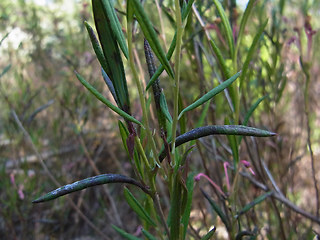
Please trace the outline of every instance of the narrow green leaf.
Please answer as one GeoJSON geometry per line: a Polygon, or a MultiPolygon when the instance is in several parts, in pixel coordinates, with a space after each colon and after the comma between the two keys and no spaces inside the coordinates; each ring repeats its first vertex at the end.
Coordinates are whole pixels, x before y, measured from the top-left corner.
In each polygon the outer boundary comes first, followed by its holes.
{"type": "Polygon", "coordinates": [[[111,80],[113,84],[119,103],[119,107],[127,112],[129,111],[130,107],[129,93],[128,92],[125,74],[122,60],[117,40],[115,34],[113,33],[109,16],[106,16],[103,8],[101,0],[92,0],[92,5],[95,23],[103,53],[106,60],[107,66],[104,70],[111,80]]]}
{"type": "Polygon", "coordinates": [[[234,53],[234,46],[233,35],[231,27],[229,21],[223,8],[219,0],[212,0],[216,6],[218,12],[221,18],[222,23],[224,27],[225,32],[227,36],[227,39],[229,47],[230,54],[230,58],[233,59],[234,53]]]}
{"type": "Polygon", "coordinates": [[[220,66],[221,66],[222,70],[223,73],[226,78],[230,78],[230,74],[226,63],[220,50],[213,40],[210,40],[210,43],[213,50],[216,56],[220,66]]]}
{"type": "Polygon", "coordinates": [[[148,240],[157,240],[157,238],[155,237],[150,233],[146,230],[144,229],[142,229],[142,232],[148,240]]]}
{"type": "Polygon", "coordinates": [[[230,78],[207,93],[199,99],[184,109],[184,110],[180,112],[178,119],[180,119],[182,115],[186,112],[194,109],[198,107],[222,91],[229,86],[239,77],[241,72],[238,72],[230,78]]]}
{"type": "Polygon", "coordinates": [[[216,229],[214,226],[206,235],[201,238],[201,240],[208,240],[212,239],[212,237],[214,234],[216,230],[216,229]]]}
{"type": "Polygon", "coordinates": [[[186,239],[186,234],[189,221],[192,204],[193,191],[194,187],[194,179],[195,173],[190,173],[187,178],[186,185],[188,191],[187,196],[187,200],[186,207],[183,213],[181,223],[182,221],[183,229],[183,238],[181,239],[186,239]]]}
{"type": "Polygon", "coordinates": [[[116,230],[120,235],[126,239],[131,240],[141,240],[143,239],[133,236],[135,235],[130,234],[123,230],[119,228],[114,225],[112,225],[112,228],[116,230]]]}
{"type": "Polygon", "coordinates": [[[165,116],[167,120],[171,123],[172,123],[172,118],[168,108],[165,96],[161,91],[160,100],[160,106],[161,110],[165,116]]]}
{"type": "Polygon", "coordinates": [[[33,201],[33,203],[37,203],[42,202],[49,201],[70,193],[82,190],[89,187],[105,184],[112,183],[126,183],[135,185],[139,187],[144,191],[147,193],[148,191],[145,186],[138,182],[134,179],[123,175],[117,174],[103,174],[96,176],[87,178],[61,187],[55,190],[50,192],[39,198],[33,201]]]}
{"type": "Polygon", "coordinates": [[[100,62],[101,67],[106,71],[106,69],[108,69],[106,60],[99,42],[94,32],[94,31],[87,21],[84,22],[84,23],[90,38],[92,45],[92,46],[97,57],[99,62],[100,62]]]}
{"type": "Polygon", "coordinates": [[[76,71],[76,75],[79,81],[92,93],[95,97],[106,105],[112,110],[117,113],[124,118],[135,123],[139,125],[143,125],[140,122],[133,117],[128,114],[119,108],[115,106],[100,93],[91,85],[79,74],[76,71]]]}
{"type": "Polygon", "coordinates": [[[243,124],[245,127],[248,123],[249,119],[255,110],[258,106],[267,96],[268,95],[264,96],[260,98],[251,106],[249,110],[246,114],[244,119],[243,124]]]}
{"type": "Polygon", "coordinates": [[[10,70],[11,66],[11,64],[10,64],[6,66],[0,75],[0,78],[4,75],[10,70]]]}
{"type": "Polygon", "coordinates": [[[242,73],[240,77],[240,89],[241,89],[244,78],[247,77],[246,74],[249,67],[249,65],[251,61],[256,48],[260,38],[268,22],[268,18],[260,27],[257,32],[251,45],[242,68],[242,73]]]}
{"type": "Polygon", "coordinates": [[[249,0],[249,1],[246,8],[244,13],[241,19],[239,31],[237,40],[236,49],[236,53],[235,53],[237,56],[237,52],[241,43],[243,36],[243,35],[247,21],[253,8],[254,4],[257,1],[255,0],[249,0]]]}
{"type": "Polygon", "coordinates": [[[204,196],[208,201],[210,204],[212,208],[218,215],[219,216],[226,227],[228,230],[229,228],[229,222],[226,216],[218,205],[219,204],[216,204],[214,200],[210,198],[208,194],[202,189],[200,188],[201,191],[204,196]]]}
{"type": "Polygon", "coordinates": [[[169,216],[168,225],[170,229],[170,239],[179,239],[180,233],[180,227],[181,207],[181,197],[182,187],[180,181],[180,176],[179,172],[177,172],[174,177],[173,181],[173,188],[171,204],[170,212],[169,216]]]}
{"type": "Polygon", "coordinates": [[[174,74],[169,62],[161,46],[156,33],[149,18],[145,12],[139,0],[131,0],[132,3],[134,7],[134,11],[137,19],[143,32],[145,37],[149,43],[154,53],[158,58],[162,65],[163,65],[169,76],[174,77],[174,74]]]}
{"type": "Polygon", "coordinates": [[[237,219],[240,215],[241,215],[248,211],[256,205],[260,203],[270,196],[271,196],[273,192],[271,191],[268,192],[258,197],[248,204],[246,206],[240,210],[236,216],[237,219]]]}
{"type": "MultiPolygon", "coordinates": [[[[158,68],[155,73],[147,84],[146,89],[147,90],[151,87],[156,79],[160,76],[164,69],[164,66],[161,64],[158,68]]],[[[176,39],[177,31],[176,31],[172,41],[169,48],[168,52],[166,56],[167,59],[170,60],[172,56],[175,49],[176,43],[176,39]]],[[[194,0],[189,0],[187,6],[187,7],[182,10],[182,21],[184,21],[189,14],[194,0]]]]}
{"type": "Polygon", "coordinates": [[[133,195],[127,188],[124,188],[124,195],[125,197],[127,202],[130,206],[137,214],[140,218],[144,220],[149,224],[153,226],[156,226],[156,224],[152,219],[145,209],[143,207],[133,195]]]}
{"type": "Polygon", "coordinates": [[[109,18],[111,28],[114,35],[123,53],[128,60],[128,49],[126,43],[125,37],[124,37],[120,23],[115,11],[115,10],[110,1],[111,0],[101,0],[101,1],[105,15],[106,16],[109,18]]]}

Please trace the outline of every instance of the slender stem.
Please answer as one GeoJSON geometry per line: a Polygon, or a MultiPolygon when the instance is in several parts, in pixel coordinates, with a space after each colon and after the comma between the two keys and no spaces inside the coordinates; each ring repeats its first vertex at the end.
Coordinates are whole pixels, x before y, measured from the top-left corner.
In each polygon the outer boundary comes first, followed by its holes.
{"type": "Polygon", "coordinates": [[[319,210],[320,206],[319,191],[316,177],[316,173],[314,161],[314,156],[312,147],[311,136],[310,118],[309,111],[309,96],[310,76],[308,63],[304,63],[302,58],[300,58],[300,63],[304,74],[306,79],[305,87],[304,92],[304,106],[306,119],[307,131],[307,143],[310,155],[311,161],[311,165],[312,175],[314,186],[316,197],[316,216],[319,217],[319,210]]]}
{"type": "Polygon", "coordinates": [[[138,89],[139,97],[142,110],[143,117],[145,128],[146,133],[150,143],[151,143],[151,147],[153,152],[153,158],[155,163],[160,167],[160,165],[157,160],[157,152],[154,140],[151,133],[149,125],[148,115],[146,107],[146,103],[145,98],[143,87],[140,80],[139,79],[138,74],[135,68],[133,52],[132,35],[132,22],[129,18],[128,20],[129,20],[127,24],[128,40],[129,61],[131,70],[133,75],[133,78],[138,89]]]}
{"type": "Polygon", "coordinates": [[[175,0],[175,10],[176,18],[177,36],[175,54],[175,66],[174,97],[174,110],[173,114],[172,135],[172,144],[173,142],[172,151],[172,164],[174,167],[175,163],[175,144],[176,134],[178,119],[178,107],[179,93],[180,71],[181,46],[182,40],[183,28],[181,16],[181,12],[179,0],[175,0]]]}

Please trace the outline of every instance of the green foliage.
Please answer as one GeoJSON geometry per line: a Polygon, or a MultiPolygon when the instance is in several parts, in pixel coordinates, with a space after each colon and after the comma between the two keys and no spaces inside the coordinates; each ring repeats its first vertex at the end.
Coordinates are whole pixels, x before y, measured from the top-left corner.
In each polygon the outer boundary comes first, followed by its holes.
{"type": "Polygon", "coordinates": [[[316,157],[319,139],[316,98],[318,67],[319,20],[313,17],[320,4],[310,2],[302,4],[283,0],[275,2],[250,0],[245,8],[241,8],[236,1],[185,1],[91,0],[92,5],[82,1],[61,7],[67,1],[55,1],[44,6],[28,1],[13,1],[3,0],[0,4],[2,10],[0,18],[4,23],[1,28],[0,94],[2,111],[0,115],[0,178],[4,179],[0,185],[0,234],[7,239],[68,238],[88,235],[101,239],[115,238],[134,239],[202,239],[219,238],[216,227],[224,226],[230,239],[259,238],[282,239],[306,239],[315,237],[316,225],[320,223],[316,157]],[[309,191],[315,202],[305,209],[304,189],[309,191]],[[149,43],[148,56],[156,55],[155,61],[145,60],[144,37],[149,43]],[[299,161],[303,161],[311,174],[304,176],[299,169],[299,161]],[[32,198],[43,195],[33,203],[62,198],[45,204],[31,205],[32,198]],[[123,184],[133,184],[141,189],[132,193],[123,184]],[[202,175],[208,182],[198,182],[202,175]],[[153,85],[153,97],[148,89],[153,85]],[[266,225],[269,229],[266,235],[263,230],[266,225]],[[78,224],[71,227],[70,221],[78,224]],[[97,99],[105,104],[97,104],[97,99]],[[289,199],[284,196],[296,196],[289,199]]]}

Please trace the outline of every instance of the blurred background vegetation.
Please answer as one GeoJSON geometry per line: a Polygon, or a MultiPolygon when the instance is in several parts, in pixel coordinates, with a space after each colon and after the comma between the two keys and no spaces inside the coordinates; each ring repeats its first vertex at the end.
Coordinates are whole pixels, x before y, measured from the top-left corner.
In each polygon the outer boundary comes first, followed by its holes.
{"type": "MultiPolygon", "coordinates": [[[[70,195],[75,207],[65,198],[39,205],[32,205],[32,200],[55,187],[40,162],[44,160],[52,175],[62,184],[68,183],[100,173],[117,173],[134,174],[119,138],[116,116],[87,92],[76,79],[74,69],[78,71],[101,92],[106,96],[110,96],[101,76],[101,71],[82,21],[92,22],[91,1],[49,0],[0,0],[0,74],[0,188],[0,235],[7,239],[100,239],[102,234],[111,239],[117,239],[118,235],[110,226],[114,224],[134,233],[140,223],[123,199],[122,189],[115,185],[94,188],[70,195]],[[93,229],[91,222],[98,229],[93,229]]],[[[320,2],[315,0],[306,1],[284,0],[257,0],[247,25],[239,52],[239,58],[243,62],[258,28],[269,18],[268,24],[250,63],[250,79],[246,79],[241,96],[242,117],[259,98],[267,96],[257,108],[249,122],[249,126],[265,128],[278,133],[277,137],[264,140],[249,138],[244,142],[240,152],[241,158],[252,162],[254,171],[259,172],[263,168],[256,159],[263,159],[281,191],[294,205],[319,218],[318,200],[316,190],[320,181],[320,107],[318,101],[320,90],[320,33],[320,2]],[[306,85],[308,74],[311,82],[306,85]]],[[[181,103],[185,106],[223,80],[217,60],[207,53],[209,47],[204,31],[192,13],[192,18],[189,22],[183,40],[183,50],[181,84],[181,103]]],[[[319,225],[280,202],[270,199],[261,204],[246,215],[246,226],[259,232],[258,239],[312,239],[320,230],[319,225]]],[[[205,172],[221,186],[225,186],[224,169],[220,160],[232,158],[226,137],[209,137],[196,142],[197,148],[191,155],[190,168],[196,172],[205,172]]],[[[217,228],[216,239],[225,239],[223,225],[209,207],[196,187],[190,227],[194,238],[214,224],[217,228]]],[[[169,46],[172,36],[172,1],[159,1],[160,11],[156,6],[155,1],[145,1],[145,8],[149,15],[159,33],[165,50],[169,46]],[[159,11],[163,25],[159,24],[159,11]]],[[[197,7],[212,37],[220,49],[227,49],[219,18],[211,1],[196,1],[197,7]]],[[[211,101],[208,114],[205,120],[207,124],[222,124],[226,115],[231,113],[226,98],[222,93],[211,101]]],[[[239,31],[239,16],[243,14],[245,2],[220,1],[229,15],[234,31],[239,31]]],[[[262,193],[260,189],[244,178],[239,193],[239,201],[243,206],[262,193]]],[[[142,79],[148,80],[143,50],[143,35],[138,31],[135,41],[137,64],[142,79]]],[[[138,119],[142,118],[136,91],[127,70],[127,77],[134,116],[138,119]]],[[[201,109],[187,115],[187,126],[195,126],[201,114],[201,109]]],[[[114,1],[119,17],[124,25],[125,1],[114,1]]],[[[161,86],[165,89],[169,85],[167,77],[163,74],[161,86]]],[[[170,93],[168,99],[169,108],[173,108],[170,93]]],[[[162,194],[164,205],[167,196],[162,194]]]]}

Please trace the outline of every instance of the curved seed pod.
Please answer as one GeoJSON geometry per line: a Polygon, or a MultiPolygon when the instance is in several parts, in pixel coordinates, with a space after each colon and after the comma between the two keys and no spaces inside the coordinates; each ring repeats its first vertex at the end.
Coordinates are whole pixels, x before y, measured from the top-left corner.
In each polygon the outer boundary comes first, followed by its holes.
{"type": "Polygon", "coordinates": [[[98,185],[106,184],[111,183],[126,183],[135,185],[142,189],[142,190],[148,194],[149,194],[149,192],[148,188],[140,183],[134,179],[123,175],[117,174],[103,174],[97,176],[91,177],[63,186],[44,195],[33,201],[31,202],[36,203],[38,203],[52,200],[67,194],[85,189],[86,188],[98,185]]]}
{"type": "MultiPolygon", "coordinates": [[[[239,135],[244,136],[265,137],[269,137],[277,135],[277,134],[269,131],[240,125],[209,125],[211,126],[206,126],[193,129],[192,130],[181,135],[176,138],[175,145],[177,147],[187,142],[211,135],[239,135]]],[[[159,156],[159,160],[161,163],[165,156],[165,152],[163,151],[162,151],[159,156]]],[[[171,141],[169,144],[172,145],[171,141]]]]}

